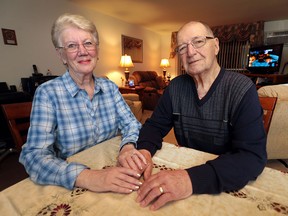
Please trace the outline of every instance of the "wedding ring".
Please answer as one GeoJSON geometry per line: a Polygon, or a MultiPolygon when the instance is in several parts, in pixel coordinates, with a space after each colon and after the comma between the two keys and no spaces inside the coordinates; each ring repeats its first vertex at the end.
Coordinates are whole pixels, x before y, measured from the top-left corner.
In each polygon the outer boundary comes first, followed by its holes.
{"type": "Polygon", "coordinates": [[[161,194],[165,192],[164,191],[162,187],[160,185],[159,189],[161,194]]]}

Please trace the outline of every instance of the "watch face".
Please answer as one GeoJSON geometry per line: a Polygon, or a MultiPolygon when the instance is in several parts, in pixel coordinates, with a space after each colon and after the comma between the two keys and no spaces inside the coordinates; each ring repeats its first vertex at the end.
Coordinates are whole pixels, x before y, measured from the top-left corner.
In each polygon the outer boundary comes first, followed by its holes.
{"type": "Polygon", "coordinates": [[[134,80],[129,80],[129,85],[130,87],[134,87],[134,80]]]}

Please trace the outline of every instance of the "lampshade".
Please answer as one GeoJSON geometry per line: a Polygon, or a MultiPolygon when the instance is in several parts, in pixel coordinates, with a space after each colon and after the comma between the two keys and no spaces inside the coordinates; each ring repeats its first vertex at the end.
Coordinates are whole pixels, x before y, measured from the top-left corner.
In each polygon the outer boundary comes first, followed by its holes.
{"type": "Polygon", "coordinates": [[[131,57],[132,56],[129,56],[125,54],[124,56],[121,56],[120,65],[120,67],[126,68],[126,71],[129,69],[127,68],[134,67],[131,57]]]}
{"type": "Polygon", "coordinates": [[[168,59],[161,59],[160,67],[164,69],[171,66],[170,65],[170,64],[168,59]]]}
{"type": "Polygon", "coordinates": [[[120,65],[118,66],[125,68],[125,77],[126,81],[125,82],[125,86],[128,86],[129,72],[128,68],[133,67],[134,67],[131,57],[132,56],[129,56],[125,54],[124,56],[121,56],[120,65]]]}

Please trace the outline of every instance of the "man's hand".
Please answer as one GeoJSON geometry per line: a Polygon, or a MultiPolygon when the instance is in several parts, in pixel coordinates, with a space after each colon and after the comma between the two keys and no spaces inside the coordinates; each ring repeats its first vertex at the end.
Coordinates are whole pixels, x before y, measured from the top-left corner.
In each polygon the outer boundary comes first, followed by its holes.
{"type": "Polygon", "coordinates": [[[143,184],[138,191],[138,196],[136,201],[139,202],[141,207],[145,207],[151,203],[150,210],[156,210],[163,206],[170,201],[183,199],[189,197],[193,192],[190,178],[186,170],[175,170],[173,171],[160,171],[159,173],[152,175],[147,179],[145,180],[143,184]]]}
{"type": "Polygon", "coordinates": [[[134,170],[128,168],[120,167],[112,167],[106,169],[98,170],[94,170],[84,169],[79,175],[76,180],[75,186],[87,189],[94,192],[106,192],[110,191],[120,193],[130,193],[133,191],[138,190],[142,183],[139,179],[141,175],[134,170]]]}

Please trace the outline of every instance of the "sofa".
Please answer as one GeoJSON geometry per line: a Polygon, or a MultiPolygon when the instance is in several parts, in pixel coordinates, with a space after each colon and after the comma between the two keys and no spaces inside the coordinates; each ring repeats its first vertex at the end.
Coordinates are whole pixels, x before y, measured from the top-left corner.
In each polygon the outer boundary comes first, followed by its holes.
{"type": "Polygon", "coordinates": [[[137,85],[145,87],[142,98],[143,105],[143,109],[152,110],[156,107],[157,104],[159,99],[162,95],[165,88],[166,88],[166,84],[162,76],[160,76],[154,71],[134,71],[130,77],[130,79],[134,80],[134,84],[137,85]]]}
{"type": "Polygon", "coordinates": [[[258,95],[264,97],[277,97],[277,100],[270,126],[267,137],[267,149],[268,159],[288,159],[288,84],[281,84],[277,85],[270,85],[264,86],[258,89],[258,95]]]}

